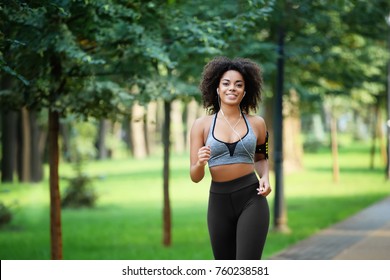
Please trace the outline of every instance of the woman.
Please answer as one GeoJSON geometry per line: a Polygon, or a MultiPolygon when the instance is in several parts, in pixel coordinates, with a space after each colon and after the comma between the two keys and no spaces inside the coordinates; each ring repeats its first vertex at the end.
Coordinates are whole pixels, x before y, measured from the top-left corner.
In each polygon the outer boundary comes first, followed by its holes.
{"type": "Polygon", "coordinates": [[[191,130],[190,143],[191,148],[190,155],[191,166],[190,173],[192,181],[199,182],[204,178],[206,164],[208,164],[212,180],[210,190],[207,219],[209,232],[213,253],[215,259],[261,259],[262,253],[269,227],[269,210],[266,197],[271,191],[269,180],[268,155],[268,135],[265,122],[262,117],[249,115],[250,110],[255,111],[261,98],[262,80],[261,70],[255,63],[247,59],[238,58],[231,60],[225,57],[218,57],[209,62],[204,69],[200,89],[202,94],[204,106],[210,114],[200,118],[195,121],[191,130]]]}

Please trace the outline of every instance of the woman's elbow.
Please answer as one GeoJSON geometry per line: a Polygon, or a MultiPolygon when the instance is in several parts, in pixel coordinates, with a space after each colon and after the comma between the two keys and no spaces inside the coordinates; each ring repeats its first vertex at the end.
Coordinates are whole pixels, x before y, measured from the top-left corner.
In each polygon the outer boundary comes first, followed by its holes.
{"type": "Polygon", "coordinates": [[[203,179],[204,175],[205,174],[198,174],[200,173],[195,171],[197,170],[191,170],[190,173],[191,180],[195,183],[197,183],[201,181],[203,179]]]}
{"type": "Polygon", "coordinates": [[[203,179],[196,176],[190,175],[192,176],[190,176],[192,181],[195,183],[197,183],[201,181],[203,179]]]}

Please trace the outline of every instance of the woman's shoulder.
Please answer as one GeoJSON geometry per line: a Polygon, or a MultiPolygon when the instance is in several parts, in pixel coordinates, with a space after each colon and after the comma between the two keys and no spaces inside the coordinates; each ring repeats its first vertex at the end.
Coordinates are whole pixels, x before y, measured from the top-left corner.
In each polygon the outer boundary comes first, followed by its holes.
{"type": "Polygon", "coordinates": [[[267,134],[267,129],[265,121],[261,116],[255,115],[251,115],[253,116],[247,116],[247,118],[253,130],[260,142],[261,143],[264,141],[260,139],[265,139],[267,134]]]}
{"type": "Polygon", "coordinates": [[[250,122],[253,126],[258,127],[262,127],[266,128],[266,124],[264,118],[260,116],[256,115],[246,115],[246,117],[250,122]]]}
{"type": "Polygon", "coordinates": [[[214,114],[212,115],[205,115],[198,118],[194,121],[193,127],[195,128],[202,129],[202,130],[210,126],[212,120],[214,116],[214,114]]]}

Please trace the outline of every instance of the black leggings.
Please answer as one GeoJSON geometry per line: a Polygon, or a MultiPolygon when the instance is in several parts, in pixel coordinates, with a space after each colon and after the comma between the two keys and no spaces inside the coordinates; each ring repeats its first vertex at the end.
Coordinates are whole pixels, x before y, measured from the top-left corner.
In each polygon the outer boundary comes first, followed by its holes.
{"type": "Polygon", "coordinates": [[[269,225],[269,208],[266,198],[257,194],[257,189],[259,185],[258,179],[254,172],[250,174],[227,182],[211,182],[210,192],[207,219],[209,232],[213,252],[215,260],[259,260],[261,257],[268,231],[269,225]]]}

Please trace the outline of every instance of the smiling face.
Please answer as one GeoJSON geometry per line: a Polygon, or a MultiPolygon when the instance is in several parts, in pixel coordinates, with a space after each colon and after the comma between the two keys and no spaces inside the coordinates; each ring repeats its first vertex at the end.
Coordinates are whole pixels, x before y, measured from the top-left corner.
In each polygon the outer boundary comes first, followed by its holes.
{"type": "Polygon", "coordinates": [[[221,78],[218,88],[218,92],[222,103],[225,103],[231,105],[239,105],[244,96],[245,87],[245,83],[243,77],[240,72],[234,70],[230,70],[225,72],[221,78]]]}

